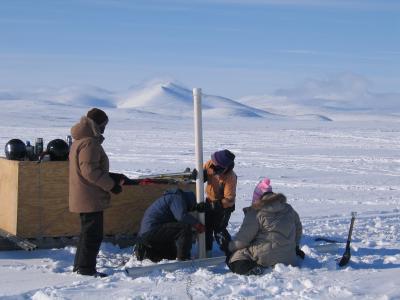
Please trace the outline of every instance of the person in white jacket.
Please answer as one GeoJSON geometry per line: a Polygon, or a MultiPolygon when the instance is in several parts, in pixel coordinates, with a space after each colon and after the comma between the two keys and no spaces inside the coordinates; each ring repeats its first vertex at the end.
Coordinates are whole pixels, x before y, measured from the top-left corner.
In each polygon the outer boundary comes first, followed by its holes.
{"type": "Polygon", "coordinates": [[[244,209],[245,215],[243,222],[238,232],[232,241],[222,238],[225,251],[227,255],[227,265],[232,272],[244,275],[257,274],[261,274],[263,269],[267,267],[271,267],[278,263],[296,266],[298,263],[296,255],[304,259],[304,253],[299,246],[302,234],[302,225],[298,214],[287,202],[286,197],[282,194],[278,194],[268,191],[253,202],[252,206],[244,209]]]}

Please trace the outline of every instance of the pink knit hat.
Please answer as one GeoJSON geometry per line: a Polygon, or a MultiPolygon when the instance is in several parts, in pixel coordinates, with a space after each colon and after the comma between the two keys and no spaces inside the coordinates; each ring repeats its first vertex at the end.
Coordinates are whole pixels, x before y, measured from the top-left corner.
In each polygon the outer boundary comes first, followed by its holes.
{"type": "Polygon", "coordinates": [[[254,190],[252,202],[253,203],[259,199],[264,193],[268,192],[272,192],[272,187],[270,184],[270,179],[266,177],[267,178],[262,179],[256,186],[254,190]]]}

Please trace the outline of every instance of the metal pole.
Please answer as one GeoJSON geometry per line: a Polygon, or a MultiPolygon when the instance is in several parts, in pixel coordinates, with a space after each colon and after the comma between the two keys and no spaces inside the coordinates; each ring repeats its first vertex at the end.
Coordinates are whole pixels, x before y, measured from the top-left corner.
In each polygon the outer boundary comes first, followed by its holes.
{"type": "MultiPolygon", "coordinates": [[[[203,164],[203,148],[202,125],[202,116],[201,93],[201,88],[193,88],[194,110],[194,116],[195,138],[195,146],[196,168],[198,171],[196,182],[196,195],[197,203],[204,202],[204,187],[203,164]]],[[[199,258],[206,258],[205,237],[205,233],[203,233],[198,235],[198,250],[199,258]]],[[[204,213],[199,213],[199,219],[202,224],[205,224],[205,217],[204,213]]]]}

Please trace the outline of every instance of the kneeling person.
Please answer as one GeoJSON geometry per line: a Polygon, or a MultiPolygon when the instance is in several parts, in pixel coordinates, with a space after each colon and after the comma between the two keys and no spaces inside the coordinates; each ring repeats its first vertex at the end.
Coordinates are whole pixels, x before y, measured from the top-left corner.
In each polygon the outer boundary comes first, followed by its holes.
{"type": "Polygon", "coordinates": [[[299,244],[302,236],[302,225],[299,217],[296,211],[286,201],[286,197],[282,194],[276,194],[268,191],[259,198],[254,201],[251,207],[246,209],[243,222],[235,238],[231,241],[225,239],[223,244],[227,255],[227,265],[232,272],[245,275],[258,274],[262,273],[262,268],[271,267],[278,263],[296,266],[297,264],[296,255],[304,259],[304,253],[300,248],[299,244]]]}
{"type": "Polygon", "coordinates": [[[157,199],[145,212],[141,224],[135,249],[135,254],[138,260],[142,260],[147,258],[155,262],[165,259],[171,259],[186,260],[190,259],[190,255],[192,243],[192,227],[199,233],[205,232],[205,227],[198,219],[188,212],[196,210],[196,199],[193,192],[187,192],[180,189],[166,191],[160,199],[157,199]]]}

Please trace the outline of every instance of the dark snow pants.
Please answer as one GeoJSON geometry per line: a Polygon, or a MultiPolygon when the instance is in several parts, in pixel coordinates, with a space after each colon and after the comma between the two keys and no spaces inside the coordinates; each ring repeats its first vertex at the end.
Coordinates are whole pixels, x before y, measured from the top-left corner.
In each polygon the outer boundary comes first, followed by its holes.
{"type": "Polygon", "coordinates": [[[240,260],[229,263],[229,259],[227,259],[227,265],[230,270],[234,273],[241,275],[247,275],[249,272],[251,270],[258,265],[257,264],[257,263],[251,260],[240,260]]]}
{"type": "Polygon", "coordinates": [[[190,255],[192,244],[192,232],[191,225],[180,222],[173,222],[171,223],[165,223],[158,228],[145,233],[138,238],[138,248],[141,248],[142,252],[140,256],[136,253],[139,260],[147,258],[155,262],[165,259],[174,260],[174,259],[183,260],[190,259],[190,255]]]}
{"type": "Polygon", "coordinates": [[[234,210],[234,207],[230,208],[225,208],[215,209],[209,210],[205,212],[206,239],[206,251],[212,250],[213,240],[213,235],[219,232],[224,232],[224,235],[229,236],[230,235],[226,228],[228,224],[231,214],[234,210]]]}
{"type": "Polygon", "coordinates": [[[73,271],[78,271],[82,274],[93,274],[96,270],[96,258],[98,254],[103,237],[103,212],[85,213],[80,213],[81,228],[81,232],[75,256],[74,265],[73,271]]]}

